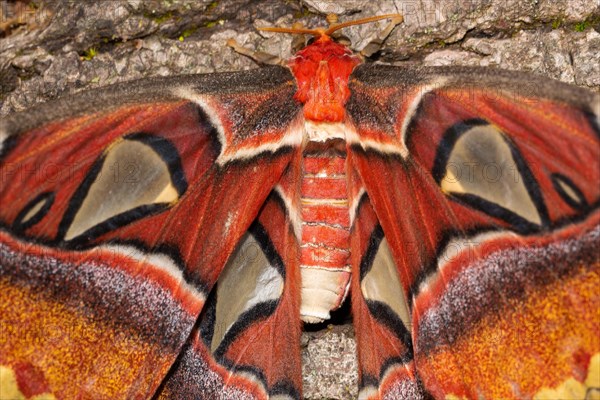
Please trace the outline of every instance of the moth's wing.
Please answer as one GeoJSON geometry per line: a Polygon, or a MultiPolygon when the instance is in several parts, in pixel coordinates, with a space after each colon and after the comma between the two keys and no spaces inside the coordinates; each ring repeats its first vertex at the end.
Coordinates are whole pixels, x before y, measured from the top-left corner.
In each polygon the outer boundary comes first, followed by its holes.
{"type": "Polygon", "coordinates": [[[87,396],[114,398],[147,397],[154,394],[184,345],[226,263],[259,214],[260,209],[292,159],[301,140],[296,128],[300,107],[293,99],[294,87],[292,75],[282,67],[250,72],[138,81],[70,98],[10,117],[0,125],[0,205],[1,324],[0,355],[3,385],[28,396],[48,392],[60,398],[87,396]]]}
{"type": "Polygon", "coordinates": [[[355,329],[359,367],[360,399],[379,398],[379,394],[394,398],[423,398],[425,391],[416,374],[413,353],[413,346],[410,328],[411,324],[409,308],[395,259],[391,252],[391,245],[386,237],[379,219],[373,208],[371,200],[364,190],[362,180],[355,174],[350,180],[352,191],[356,196],[350,237],[352,274],[351,279],[351,298],[353,321],[355,329]]]}
{"type": "Polygon", "coordinates": [[[369,200],[356,203],[372,205],[373,213],[367,219],[360,207],[354,212],[353,239],[361,257],[353,257],[353,272],[361,278],[353,281],[353,303],[364,397],[414,398],[417,392],[437,398],[582,398],[599,389],[600,345],[598,339],[600,299],[597,289],[599,281],[600,159],[600,96],[571,86],[520,73],[452,68],[410,70],[379,66],[359,66],[351,78],[349,163],[369,200]]]}
{"type": "MultiPolygon", "coordinates": [[[[288,206],[278,192],[274,191],[230,258],[210,297],[198,323],[163,386],[159,397],[167,399],[176,398],[236,399],[241,398],[267,398],[283,400],[301,399],[300,318],[300,288],[299,247],[296,229],[288,211],[288,206]]],[[[290,168],[282,179],[289,182],[298,173],[290,174],[294,168],[290,168]]]]}

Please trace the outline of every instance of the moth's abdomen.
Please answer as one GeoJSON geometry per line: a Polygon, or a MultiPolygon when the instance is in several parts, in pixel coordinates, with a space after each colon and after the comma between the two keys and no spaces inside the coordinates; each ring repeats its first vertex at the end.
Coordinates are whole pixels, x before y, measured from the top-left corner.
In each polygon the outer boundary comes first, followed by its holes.
{"type": "Polygon", "coordinates": [[[301,188],[302,220],[302,252],[301,265],[306,266],[324,268],[342,268],[349,267],[348,263],[349,217],[348,207],[347,184],[345,170],[345,157],[335,156],[306,156],[304,160],[304,171],[301,188]]]}
{"type": "Polygon", "coordinates": [[[303,160],[303,169],[301,187],[301,215],[302,225],[301,248],[302,288],[302,300],[301,315],[306,322],[319,322],[329,318],[329,310],[339,307],[346,295],[350,274],[349,255],[349,231],[350,223],[345,152],[321,143],[306,151],[303,160]]]}

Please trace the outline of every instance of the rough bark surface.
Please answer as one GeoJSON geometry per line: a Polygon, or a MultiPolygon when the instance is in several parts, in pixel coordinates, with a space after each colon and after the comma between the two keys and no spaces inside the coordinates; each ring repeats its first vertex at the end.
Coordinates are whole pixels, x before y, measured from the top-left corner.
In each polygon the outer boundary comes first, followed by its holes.
{"type": "MultiPolygon", "coordinates": [[[[224,44],[231,37],[247,47],[289,58],[292,38],[288,35],[256,32],[258,26],[289,26],[296,21],[311,27],[325,25],[324,15],[331,12],[339,14],[343,20],[387,13],[403,13],[406,21],[394,31],[376,57],[376,61],[394,64],[477,65],[529,71],[600,91],[600,6],[597,0],[314,0],[109,0],[95,2],[23,0],[17,1],[0,0],[0,116],[31,107],[36,103],[83,90],[90,90],[113,83],[151,76],[217,72],[258,68],[252,61],[235,53],[224,44]]],[[[351,325],[343,324],[305,333],[303,337],[304,393],[308,399],[349,399],[357,396],[357,374],[354,337],[351,325]]],[[[374,37],[385,23],[354,26],[345,30],[355,49],[361,49],[374,37]]]]}

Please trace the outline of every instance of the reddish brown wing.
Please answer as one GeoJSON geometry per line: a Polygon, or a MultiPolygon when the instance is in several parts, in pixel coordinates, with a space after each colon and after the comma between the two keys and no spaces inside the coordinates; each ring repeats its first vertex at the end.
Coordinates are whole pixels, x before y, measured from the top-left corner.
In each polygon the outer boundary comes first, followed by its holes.
{"type": "Polygon", "coordinates": [[[599,128],[600,98],[586,91],[522,74],[465,69],[425,69],[414,71],[382,66],[359,66],[353,74],[348,109],[356,132],[349,146],[349,159],[368,195],[353,225],[353,250],[360,249],[360,257],[353,256],[353,268],[361,277],[353,280],[353,300],[363,396],[413,399],[417,396],[472,398],[518,398],[540,396],[583,398],[600,385],[595,376],[600,362],[600,347],[597,340],[599,297],[597,291],[599,268],[600,134],[599,128]]]}
{"type": "Polygon", "coordinates": [[[160,398],[256,398],[301,399],[300,333],[300,277],[298,241],[285,211],[285,206],[277,194],[273,193],[229,260],[204,310],[199,323],[161,390],[160,398]]]}
{"type": "MultiPolygon", "coordinates": [[[[292,98],[294,91],[291,74],[281,67],[254,72],[134,82],[66,100],[11,117],[0,125],[0,204],[0,254],[2,325],[6,330],[0,341],[0,364],[25,396],[48,392],[65,399],[92,394],[108,398],[147,397],[155,393],[180,352],[227,261],[257,217],[262,206],[295,154],[294,129],[300,108],[292,98]]],[[[246,374],[224,384],[235,387],[242,380],[249,391],[271,391],[279,373],[274,366],[234,357],[221,370],[246,362],[260,375],[269,377],[262,383],[246,374]]],[[[297,330],[297,314],[284,318],[278,314],[283,329],[297,330]]],[[[289,366],[299,375],[297,352],[287,352],[289,366]]],[[[219,384],[206,379],[203,389],[207,394],[219,384]]],[[[297,378],[290,385],[299,394],[297,378]]],[[[238,335],[246,334],[247,326],[241,326],[238,335]]],[[[275,301],[287,304],[280,295],[275,301]]],[[[216,365],[208,367],[216,374],[216,365]]]]}

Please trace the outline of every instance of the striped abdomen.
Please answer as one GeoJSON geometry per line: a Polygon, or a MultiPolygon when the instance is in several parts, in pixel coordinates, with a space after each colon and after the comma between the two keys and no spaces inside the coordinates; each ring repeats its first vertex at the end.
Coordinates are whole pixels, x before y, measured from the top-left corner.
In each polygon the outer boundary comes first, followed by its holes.
{"type": "Polygon", "coordinates": [[[304,321],[315,322],[329,318],[329,310],[337,308],[345,296],[348,286],[350,271],[350,261],[349,238],[350,220],[346,168],[346,156],[343,146],[335,146],[335,142],[329,141],[325,143],[310,143],[304,152],[301,191],[301,216],[302,224],[301,247],[302,289],[302,313],[304,321]]]}

